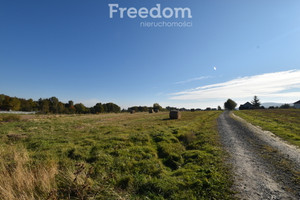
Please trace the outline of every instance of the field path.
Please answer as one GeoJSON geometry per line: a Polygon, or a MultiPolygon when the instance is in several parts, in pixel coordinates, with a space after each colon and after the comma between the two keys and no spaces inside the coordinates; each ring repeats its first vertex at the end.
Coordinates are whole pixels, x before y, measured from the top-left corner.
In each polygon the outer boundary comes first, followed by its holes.
{"type": "Polygon", "coordinates": [[[234,180],[234,189],[238,192],[236,196],[239,199],[292,199],[300,199],[300,149],[286,143],[271,133],[260,129],[254,126],[242,119],[227,111],[222,113],[218,119],[218,127],[222,143],[229,154],[229,158],[227,160],[232,167],[232,171],[235,177],[234,180]]]}

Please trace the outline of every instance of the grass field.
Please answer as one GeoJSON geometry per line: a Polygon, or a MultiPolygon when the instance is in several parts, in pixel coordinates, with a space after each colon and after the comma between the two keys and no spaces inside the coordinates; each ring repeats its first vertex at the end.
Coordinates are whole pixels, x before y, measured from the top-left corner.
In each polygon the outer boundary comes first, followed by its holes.
{"type": "Polygon", "coordinates": [[[239,116],[243,118],[249,122],[253,124],[261,127],[265,130],[270,131],[282,138],[299,147],[300,147],[300,109],[270,109],[268,110],[249,110],[235,111],[234,113],[239,116]]]}
{"type": "Polygon", "coordinates": [[[184,112],[181,120],[168,120],[168,113],[162,113],[150,114],[146,113],[126,114],[78,115],[54,115],[14,116],[0,115],[0,199],[231,199],[231,183],[228,171],[222,160],[224,153],[220,147],[216,123],[216,119],[221,112],[215,111],[207,112],[184,112]]]}

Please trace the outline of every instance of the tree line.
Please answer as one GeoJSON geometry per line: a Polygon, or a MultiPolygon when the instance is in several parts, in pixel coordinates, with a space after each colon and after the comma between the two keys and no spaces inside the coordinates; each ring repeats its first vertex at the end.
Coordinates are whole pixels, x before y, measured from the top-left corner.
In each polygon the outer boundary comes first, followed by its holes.
{"type": "MultiPolygon", "coordinates": [[[[259,98],[256,96],[255,95],[253,99],[250,104],[248,101],[246,104],[242,105],[240,105],[239,110],[257,109],[265,109],[265,107],[261,105],[259,98]],[[247,104],[249,105],[246,105],[247,104]]],[[[232,110],[236,109],[237,103],[231,99],[228,99],[224,104],[225,109],[232,110]]],[[[284,105],[273,107],[275,106],[271,106],[267,109],[283,109],[294,108],[289,104],[282,104],[284,105]]]]}
{"type": "Polygon", "coordinates": [[[136,106],[130,107],[129,106],[128,111],[143,112],[148,112],[150,110],[160,111],[164,111],[167,109],[162,108],[158,103],[154,103],[152,107],[144,106],[136,106]]]}
{"type": "Polygon", "coordinates": [[[114,112],[116,113],[121,111],[121,108],[117,105],[113,103],[98,103],[92,107],[86,107],[81,103],[73,104],[75,103],[71,100],[66,103],[61,102],[58,98],[54,97],[44,99],[40,98],[37,102],[32,99],[27,99],[12,97],[2,94],[0,94],[0,110],[11,111],[9,110],[16,111],[27,111],[29,112],[34,111],[42,113],[63,114],[86,114],[93,113],[91,114],[102,113],[109,113],[114,112]]]}

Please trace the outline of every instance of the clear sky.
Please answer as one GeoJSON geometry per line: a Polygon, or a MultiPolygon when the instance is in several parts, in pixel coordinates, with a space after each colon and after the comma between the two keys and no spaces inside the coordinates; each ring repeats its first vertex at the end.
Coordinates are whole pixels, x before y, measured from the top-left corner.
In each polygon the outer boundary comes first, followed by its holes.
{"type": "Polygon", "coordinates": [[[239,103],[250,101],[254,95],[258,95],[262,102],[293,102],[300,99],[300,1],[295,0],[160,0],[123,1],[119,0],[16,0],[12,1],[0,0],[0,93],[12,96],[37,99],[55,96],[65,102],[72,100],[91,106],[98,102],[113,102],[125,108],[136,105],[151,105],[156,102],[164,106],[172,106],[194,108],[216,107],[223,104],[229,97],[239,103]],[[190,8],[192,18],[155,19],[151,18],[130,18],[126,15],[121,19],[116,12],[114,18],[109,18],[109,4],[119,4],[119,7],[133,7],[137,9],[145,7],[149,10],[159,4],[164,8],[190,8]],[[141,27],[140,22],[192,22],[192,27],[141,27]]]}

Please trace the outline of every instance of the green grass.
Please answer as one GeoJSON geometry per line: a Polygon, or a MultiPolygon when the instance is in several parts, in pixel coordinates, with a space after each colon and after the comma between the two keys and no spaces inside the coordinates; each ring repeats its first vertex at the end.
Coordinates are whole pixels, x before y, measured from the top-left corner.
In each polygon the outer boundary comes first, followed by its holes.
{"type": "MultiPolygon", "coordinates": [[[[17,120],[1,120],[0,125],[0,145],[5,155],[21,151],[28,152],[29,159],[19,165],[13,163],[18,163],[18,159],[6,159],[7,156],[1,157],[2,169],[8,170],[10,174],[17,173],[17,166],[23,166],[24,177],[27,171],[34,172],[37,166],[54,166],[52,172],[56,172],[55,178],[47,179],[49,185],[32,192],[36,195],[32,199],[54,198],[65,199],[232,199],[232,193],[230,189],[231,183],[228,171],[222,159],[224,155],[219,143],[216,120],[221,112],[216,111],[208,112],[184,112],[181,120],[168,120],[168,113],[161,113],[151,114],[145,113],[125,114],[79,115],[48,115],[22,116],[17,120]],[[12,147],[19,150],[12,151],[12,147]]],[[[17,193],[7,200],[20,198],[17,193]]],[[[3,198],[4,192],[0,190],[0,198],[3,198]]],[[[33,191],[37,187],[32,184],[33,191]]],[[[14,192],[13,186],[10,193],[14,192]]]]}
{"type": "Polygon", "coordinates": [[[269,110],[250,110],[234,111],[235,114],[243,118],[249,122],[255,125],[262,127],[262,129],[267,130],[272,132],[283,139],[299,147],[300,147],[300,109],[271,109],[269,110]]]}

